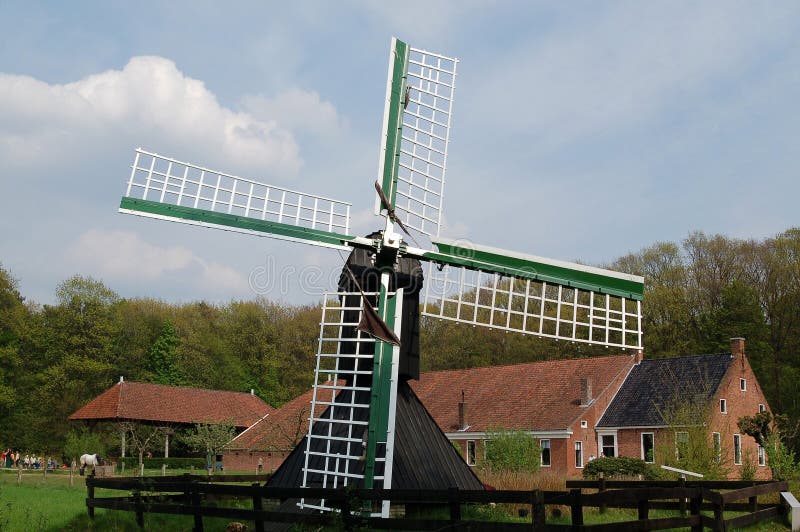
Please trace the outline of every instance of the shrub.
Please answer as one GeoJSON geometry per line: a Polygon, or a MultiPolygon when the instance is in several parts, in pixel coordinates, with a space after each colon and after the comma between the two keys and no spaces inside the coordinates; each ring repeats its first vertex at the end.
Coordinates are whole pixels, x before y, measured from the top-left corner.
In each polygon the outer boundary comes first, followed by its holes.
{"type": "Polygon", "coordinates": [[[492,471],[521,471],[536,472],[540,467],[540,455],[541,451],[537,442],[531,435],[523,431],[506,430],[502,428],[498,429],[492,429],[487,433],[485,465],[492,471]]]}
{"type": "MultiPolygon", "coordinates": [[[[205,470],[206,462],[205,458],[171,458],[156,457],[152,458],[144,458],[143,462],[146,469],[159,469],[166,463],[168,469],[190,469],[192,465],[196,469],[205,470]]],[[[117,459],[118,466],[119,468],[124,461],[126,470],[138,468],[138,456],[129,457],[131,456],[117,459]]]]}
{"type": "Polygon", "coordinates": [[[648,476],[649,469],[644,461],[640,459],[627,457],[601,457],[588,462],[585,467],[583,473],[584,478],[591,479],[598,478],[601,472],[605,478],[624,476],[648,476]]]}

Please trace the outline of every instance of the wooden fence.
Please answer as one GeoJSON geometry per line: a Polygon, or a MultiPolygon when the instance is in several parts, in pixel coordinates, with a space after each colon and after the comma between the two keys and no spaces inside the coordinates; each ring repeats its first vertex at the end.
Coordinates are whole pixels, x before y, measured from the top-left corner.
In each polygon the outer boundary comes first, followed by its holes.
{"type": "Polygon", "coordinates": [[[193,515],[195,531],[203,531],[203,517],[217,517],[254,522],[256,531],[263,531],[267,522],[323,525],[336,523],[347,529],[363,528],[417,530],[456,529],[481,530],[541,530],[555,532],[577,531],[598,532],[629,532],[683,527],[698,531],[708,528],[724,532],[730,527],[743,526],[784,514],[785,510],[779,503],[759,504],[757,497],[788,490],[787,482],[752,483],[710,482],[703,483],[625,482],[624,486],[608,480],[597,493],[583,493],[581,488],[600,489],[599,485],[569,483],[570,491],[547,491],[389,490],[286,488],[271,488],[258,484],[267,478],[263,475],[218,475],[214,477],[183,475],[174,477],[148,477],[143,479],[87,478],[87,506],[90,517],[94,517],[94,508],[102,508],[135,512],[138,525],[144,527],[144,513],[193,515]],[[526,523],[504,523],[462,520],[462,504],[515,504],[530,507],[530,521],[526,523]],[[449,518],[440,519],[389,518],[363,517],[362,509],[388,499],[394,505],[436,505],[448,508],[449,518]],[[637,508],[638,519],[633,521],[593,524],[584,524],[585,507],[637,508]],[[294,504],[290,510],[279,507],[279,502],[301,499],[326,499],[326,504],[341,510],[332,514],[300,513],[294,504]],[[546,507],[554,505],[570,507],[571,524],[546,524],[546,507]],[[227,497],[252,500],[252,509],[215,506],[207,501],[227,497]],[[95,488],[129,491],[132,495],[121,497],[95,497],[95,488]],[[679,511],[679,516],[650,518],[649,512],[655,509],[679,511]],[[746,512],[725,520],[725,511],[746,512]]]}

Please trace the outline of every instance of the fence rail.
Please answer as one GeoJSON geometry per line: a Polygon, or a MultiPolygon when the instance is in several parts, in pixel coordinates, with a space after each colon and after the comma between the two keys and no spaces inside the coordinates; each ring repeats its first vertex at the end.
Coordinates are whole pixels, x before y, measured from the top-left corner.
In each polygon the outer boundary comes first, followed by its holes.
{"type": "MultiPolygon", "coordinates": [[[[183,475],[170,477],[148,477],[140,479],[87,478],[87,507],[90,517],[94,517],[94,508],[101,508],[136,512],[137,523],[143,528],[145,513],[193,515],[195,531],[203,531],[203,517],[217,517],[253,521],[257,531],[262,531],[267,522],[324,525],[335,519],[349,529],[363,527],[382,529],[433,530],[448,527],[467,527],[471,530],[543,530],[553,532],[577,531],[596,532],[628,532],[686,527],[698,532],[705,528],[724,532],[733,527],[744,526],[785,514],[785,508],[779,504],[758,504],[758,497],[788,490],[788,482],[751,483],[746,487],[736,482],[696,482],[672,485],[633,481],[608,481],[598,493],[584,493],[574,485],[577,481],[568,482],[569,491],[433,490],[382,490],[267,487],[258,483],[267,479],[268,475],[222,475],[214,477],[183,475]],[[520,504],[530,508],[530,523],[503,523],[466,520],[462,518],[462,504],[485,504],[491,503],[520,504]],[[365,517],[364,509],[383,500],[390,500],[393,505],[437,505],[449,509],[449,519],[420,519],[365,517]],[[594,524],[584,524],[584,507],[607,507],[637,508],[637,520],[632,521],[594,524]],[[322,498],[339,511],[335,515],[303,512],[291,504],[279,504],[303,498],[322,498]],[[251,499],[253,509],[212,506],[205,503],[209,495],[216,499],[226,496],[251,499]],[[546,506],[569,506],[571,524],[546,524],[546,506]],[[120,497],[95,497],[95,488],[129,491],[132,495],[120,497]],[[680,511],[680,516],[649,518],[649,512],[656,509],[680,511]],[[725,511],[744,511],[743,515],[725,519],[725,511]],[[264,500],[280,502],[265,509],[264,500]],[[714,516],[702,515],[702,510],[711,510],[714,516]],[[747,498],[747,504],[736,503],[747,498]]],[[[579,484],[589,489],[598,487],[579,484]]]]}

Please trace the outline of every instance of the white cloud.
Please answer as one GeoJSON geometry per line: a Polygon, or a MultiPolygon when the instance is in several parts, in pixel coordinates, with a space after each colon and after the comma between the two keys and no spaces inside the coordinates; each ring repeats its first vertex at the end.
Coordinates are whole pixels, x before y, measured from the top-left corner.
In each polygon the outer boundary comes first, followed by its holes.
{"type": "Polygon", "coordinates": [[[98,150],[120,139],[141,144],[163,142],[173,149],[213,154],[210,158],[232,160],[245,166],[265,168],[272,172],[296,173],[302,164],[296,143],[291,133],[267,117],[258,119],[247,113],[233,111],[220,105],[214,94],[207,89],[202,81],[185,76],[171,60],[155,56],[133,57],[122,70],[109,70],[69,84],[48,84],[28,76],[0,74],[0,158],[19,164],[30,164],[44,157],[53,160],[70,152],[98,150]]]}
{"type": "Polygon", "coordinates": [[[338,134],[344,125],[334,105],[327,101],[323,101],[318,93],[297,88],[293,88],[282,92],[276,96],[271,98],[263,95],[247,95],[242,100],[242,106],[246,111],[257,119],[274,120],[279,127],[283,127],[298,132],[307,132],[318,136],[329,137],[338,134]]]}
{"type": "Polygon", "coordinates": [[[190,274],[198,279],[196,285],[206,291],[231,295],[247,293],[249,289],[247,281],[241,274],[232,268],[215,262],[207,262],[185,247],[179,246],[162,247],[150,244],[142,239],[138,234],[125,231],[106,231],[93,229],[84,233],[67,251],[67,260],[77,266],[91,271],[102,278],[118,280],[143,280],[154,281],[168,275],[177,273],[190,274]],[[199,274],[194,273],[199,267],[199,274]]]}

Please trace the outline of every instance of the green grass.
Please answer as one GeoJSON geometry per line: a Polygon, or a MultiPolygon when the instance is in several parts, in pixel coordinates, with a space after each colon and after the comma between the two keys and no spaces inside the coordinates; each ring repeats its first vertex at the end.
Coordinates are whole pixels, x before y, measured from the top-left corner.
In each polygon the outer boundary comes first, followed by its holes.
{"type": "MultiPolygon", "coordinates": [[[[89,519],[85,503],[86,492],[84,477],[74,476],[74,486],[69,486],[69,475],[65,472],[50,473],[44,480],[41,473],[30,472],[24,475],[21,484],[17,485],[17,472],[0,470],[0,532],[109,530],[114,531],[139,531],[133,512],[97,509],[94,520],[89,519]]],[[[465,507],[463,517],[469,519],[514,522],[526,521],[516,517],[517,504],[513,508],[499,505],[497,507],[481,506],[465,507]]],[[[190,530],[193,524],[192,516],[176,516],[156,514],[145,514],[145,529],[167,532],[190,530]]],[[[584,513],[585,524],[610,523],[636,519],[636,510],[610,509],[602,515],[595,509],[585,508],[584,513]]],[[[749,527],[748,531],[784,532],[789,530],[782,520],[777,519],[749,527]]],[[[547,522],[553,524],[570,524],[568,507],[560,507],[562,515],[556,518],[552,514],[554,507],[548,507],[547,522]]],[[[204,517],[203,521],[206,531],[224,530],[230,520],[204,517]]],[[[123,496],[129,493],[116,490],[97,489],[96,496],[123,496]]],[[[666,517],[676,513],[653,510],[650,517],[666,517]]],[[[161,470],[146,471],[146,476],[160,476],[161,470]]],[[[180,474],[190,472],[186,470],[172,470],[169,474],[180,474]]],[[[242,508],[251,508],[249,501],[242,501],[242,508]]],[[[789,488],[796,493],[799,486],[795,483],[789,488]]],[[[251,529],[253,523],[246,523],[251,529]]]]}

